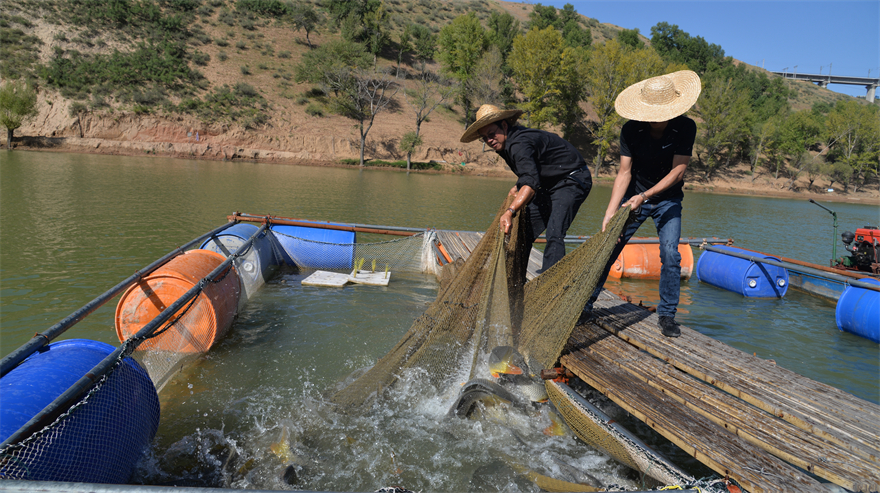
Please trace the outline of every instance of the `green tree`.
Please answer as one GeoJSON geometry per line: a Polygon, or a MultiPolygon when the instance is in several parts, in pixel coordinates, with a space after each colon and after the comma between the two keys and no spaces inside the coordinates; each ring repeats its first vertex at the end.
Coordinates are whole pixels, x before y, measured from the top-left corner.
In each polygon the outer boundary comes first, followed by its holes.
{"type": "MultiPolygon", "coordinates": [[[[826,132],[826,140],[831,148],[829,155],[829,160],[844,164],[852,170],[850,177],[856,178],[855,186],[856,190],[868,180],[878,174],[878,151],[880,151],[880,113],[876,105],[865,105],[853,100],[839,101],[829,113],[825,122],[826,132]]],[[[850,185],[848,180],[844,186],[850,185]]]]}
{"type": "Polygon", "coordinates": [[[17,129],[28,119],[36,114],[37,93],[31,86],[22,81],[11,81],[4,83],[0,89],[0,122],[7,130],[7,149],[11,149],[14,132],[17,129]]]}
{"type": "Polygon", "coordinates": [[[725,58],[723,49],[718,45],[708,43],[705,39],[699,36],[693,37],[679,28],[679,26],[665,22],[661,22],[651,28],[651,43],[655,50],[667,61],[686,64],[690,69],[701,75],[733,63],[730,59],[725,58]]]}
{"type": "Polygon", "coordinates": [[[395,76],[400,77],[400,67],[405,54],[413,51],[412,35],[413,25],[411,24],[404,28],[404,30],[399,33],[398,38],[397,72],[395,76]]]}
{"type": "Polygon", "coordinates": [[[310,38],[310,33],[314,32],[317,33],[317,27],[320,22],[320,17],[312,4],[297,4],[290,6],[288,15],[293,29],[297,32],[301,30],[305,31],[307,43],[309,48],[313,48],[310,38]]]}
{"type": "Polygon", "coordinates": [[[414,88],[404,91],[406,102],[415,116],[415,131],[406,134],[399,145],[407,154],[407,171],[411,170],[411,156],[414,150],[423,143],[420,134],[421,124],[426,121],[430,115],[439,105],[453,97],[457,88],[444,79],[436,80],[431,74],[422,74],[416,81],[414,88]]]}
{"type": "Polygon", "coordinates": [[[505,61],[513,45],[513,41],[521,32],[521,27],[520,22],[508,13],[500,14],[493,11],[490,15],[488,21],[488,26],[489,30],[488,37],[489,43],[497,47],[505,61]]]}
{"type": "Polygon", "coordinates": [[[503,82],[504,76],[502,71],[503,61],[501,53],[497,46],[492,45],[483,55],[478,62],[475,68],[473,77],[466,83],[465,90],[467,91],[469,100],[478,102],[481,104],[499,104],[502,98],[503,82]]]}
{"type": "Polygon", "coordinates": [[[370,57],[363,46],[358,43],[342,40],[336,40],[325,43],[317,48],[304,53],[300,63],[295,66],[295,79],[297,83],[307,82],[319,84],[324,88],[325,92],[332,92],[338,96],[340,91],[346,90],[347,86],[352,84],[351,74],[370,65],[370,57]]]}
{"type": "Polygon", "coordinates": [[[70,116],[76,118],[79,129],[79,137],[83,139],[84,135],[82,121],[83,116],[88,112],[88,107],[84,103],[76,101],[72,103],[68,110],[70,116]]]}
{"type": "Polygon", "coordinates": [[[751,180],[754,181],[757,176],[757,170],[760,164],[760,159],[767,147],[775,138],[781,118],[775,115],[765,120],[754,124],[751,130],[751,139],[749,149],[751,180]]]}
{"type": "Polygon", "coordinates": [[[561,30],[563,38],[569,46],[576,47],[589,48],[592,42],[592,36],[590,30],[581,26],[581,17],[574,9],[573,4],[565,4],[559,16],[559,24],[558,28],[561,30]]]}
{"type": "Polygon", "coordinates": [[[472,111],[471,102],[465,89],[467,84],[474,75],[476,67],[487,45],[487,33],[474,13],[472,12],[456,18],[439,32],[438,43],[439,48],[437,55],[445,72],[459,81],[462,89],[460,93],[460,101],[465,114],[465,126],[470,124],[472,111]]]}
{"type": "Polygon", "coordinates": [[[789,162],[789,189],[793,190],[795,181],[799,176],[809,159],[808,151],[819,144],[822,131],[822,125],[814,116],[810,110],[802,110],[790,114],[783,124],[780,130],[780,136],[783,152],[787,155],[789,162]]]}
{"type": "Polygon", "coordinates": [[[416,60],[420,62],[420,72],[424,73],[427,60],[433,59],[437,42],[436,36],[431,32],[429,28],[423,25],[415,24],[411,27],[413,43],[413,48],[416,60]]]}
{"type": "Polygon", "coordinates": [[[649,48],[636,50],[623,45],[614,38],[599,46],[593,47],[586,69],[585,83],[588,96],[587,100],[597,114],[597,120],[590,125],[590,131],[593,137],[593,144],[597,146],[594,175],[598,176],[599,172],[612,143],[618,138],[623,119],[614,110],[614,99],[628,86],[643,79],[682,69],[681,65],[666,65],[656,52],[649,48]]]}
{"type": "Polygon", "coordinates": [[[532,11],[529,15],[529,21],[527,27],[528,30],[536,29],[541,30],[545,29],[548,27],[559,28],[559,18],[556,7],[550,6],[544,6],[540,3],[536,3],[533,7],[532,11]]]}
{"type": "Polygon", "coordinates": [[[695,113],[702,121],[696,141],[699,150],[697,155],[704,166],[704,177],[708,182],[717,171],[731,164],[734,146],[746,127],[746,117],[749,110],[748,97],[746,93],[734,90],[734,85],[731,79],[723,80],[704,78],[705,86],[700,95],[696,104],[695,113]]]}
{"type": "Polygon", "coordinates": [[[643,48],[644,44],[639,35],[640,33],[639,28],[631,29],[624,29],[618,32],[617,40],[622,44],[636,49],[643,48]]]}

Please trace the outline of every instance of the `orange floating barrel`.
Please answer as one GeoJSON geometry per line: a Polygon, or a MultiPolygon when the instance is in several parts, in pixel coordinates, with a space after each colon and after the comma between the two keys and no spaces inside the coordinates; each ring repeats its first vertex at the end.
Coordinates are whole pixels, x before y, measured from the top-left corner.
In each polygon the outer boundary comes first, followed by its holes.
{"type": "MultiPolygon", "coordinates": [[[[608,277],[617,278],[628,278],[659,279],[662,265],[660,258],[659,244],[627,244],[612,266],[608,277]]],[[[693,274],[694,258],[692,249],[689,244],[679,244],[678,249],[681,256],[681,278],[688,278],[693,274]]]]}
{"type": "MultiPolygon", "coordinates": [[[[225,256],[216,252],[205,250],[192,250],[174,258],[129,288],[122,296],[116,308],[115,324],[118,337],[121,342],[135,334],[164,310],[197,284],[225,260],[225,256]]],[[[158,336],[143,343],[139,349],[150,349],[183,353],[203,353],[226,334],[233,321],[241,293],[240,279],[231,265],[228,272],[219,276],[220,281],[208,283],[189,308],[188,302],[170,320],[187,311],[170,329],[158,336]]]]}

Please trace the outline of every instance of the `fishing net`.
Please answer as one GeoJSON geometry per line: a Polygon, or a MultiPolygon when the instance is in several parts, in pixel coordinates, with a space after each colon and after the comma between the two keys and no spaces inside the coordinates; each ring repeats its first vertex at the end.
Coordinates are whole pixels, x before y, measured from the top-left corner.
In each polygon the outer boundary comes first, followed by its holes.
{"type": "Polygon", "coordinates": [[[394,347],[370,369],[333,395],[330,400],[343,410],[357,410],[379,397],[408,370],[421,368],[430,383],[440,390],[452,384],[489,376],[488,365],[489,354],[495,348],[512,345],[525,357],[532,377],[542,369],[555,363],[598,279],[628,218],[629,208],[623,209],[612,218],[605,231],[595,235],[555,265],[527,284],[525,276],[531,246],[524,241],[530,234],[528,221],[521,221],[518,214],[513,220],[510,236],[500,233],[499,221],[512,199],[508,197],[481,240],[452,279],[442,287],[436,299],[394,347]]]}
{"type": "Polygon", "coordinates": [[[380,270],[387,268],[392,271],[411,272],[426,272],[434,273],[433,268],[436,262],[431,255],[432,245],[436,238],[436,232],[430,231],[388,241],[369,243],[344,243],[320,241],[296,236],[279,230],[271,231],[277,240],[273,244],[282,258],[286,258],[299,269],[314,270],[350,271],[355,261],[364,260],[363,266],[371,266],[375,263],[376,268],[380,270]]]}

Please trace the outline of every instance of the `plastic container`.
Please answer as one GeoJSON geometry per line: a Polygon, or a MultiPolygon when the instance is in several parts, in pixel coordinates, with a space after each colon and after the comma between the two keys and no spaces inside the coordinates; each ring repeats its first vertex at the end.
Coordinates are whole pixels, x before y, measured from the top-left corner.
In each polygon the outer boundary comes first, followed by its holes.
{"type": "MultiPolygon", "coordinates": [[[[120,342],[133,335],[225,261],[225,256],[216,252],[198,249],[189,251],[176,257],[128,289],[122,296],[116,308],[115,324],[120,342]]],[[[241,291],[241,283],[232,266],[220,282],[209,282],[188,309],[186,304],[170,320],[186,310],[180,320],[170,329],[158,336],[145,342],[140,348],[186,353],[203,353],[208,351],[213,344],[224,336],[232,324],[237,308],[241,291]]]]}
{"type": "MultiPolygon", "coordinates": [[[[787,291],[789,283],[788,271],[784,268],[755,262],[707,250],[700,255],[696,269],[698,280],[714,286],[740,294],[746,297],[757,298],[782,298],[787,291]]],[[[717,246],[716,248],[764,259],[779,261],[777,258],[764,254],[726,246],[717,246]]]]}
{"type": "MultiPolygon", "coordinates": [[[[53,432],[45,435],[25,454],[18,456],[17,460],[0,462],[0,476],[9,477],[13,469],[26,472],[24,479],[33,480],[96,483],[126,483],[142,453],[148,448],[157,430],[160,416],[160,406],[157,393],[148,375],[134,359],[126,358],[99,390],[89,397],[89,401],[74,411],[62,426],[57,426],[53,432]]],[[[114,347],[102,342],[79,339],[71,339],[50,344],[32,355],[0,379],[0,440],[5,440],[76,382],[113,351],[114,347]]]]}
{"type": "Polygon", "coordinates": [[[285,261],[292,265],[305,269],[351,271],[353,264],[355,237],[355,232],[275,224],[271,227],[286,256],[285,261]]]}
{"type": "MultiPolygon", "coordinates": [[[[880,344],[880,292],[864,288],[848,285],[837,302],[835,317],[838,328],[842,331],[848,332],[865,338],[880,344]]],[[[869,278],[865,278],[860,281],[880,286],[880,280],[869,278]]]]}
{"type": "MultiPolygon", "coordinates": [[[[252,297],[274,274],[278,266],[273,253],[268,233],[264,232],[261,236],[256,239],[245,255],[234,262],[235,267],[241,281],[243,294],[240,298],[241,305],[252,297]]],[[[227,257],[235,252],[258,231],[260,227],[247,223],[239,223],[224,230],[219,234],[205,241],[199,248],[220,253],[227,257]]]]}
{"type": "MultiPolygon", "coordinates": [[[[620,278],[660,279],[662,264],[660,257],[660,244],[627,244],[613,264],[608,277],[620,278]]],[[[694,264],[693,250],[689,244],[678,244],[678,250],[681,256],[681,278],[686,279],[690,278],[693,272],[694,264]]]]}

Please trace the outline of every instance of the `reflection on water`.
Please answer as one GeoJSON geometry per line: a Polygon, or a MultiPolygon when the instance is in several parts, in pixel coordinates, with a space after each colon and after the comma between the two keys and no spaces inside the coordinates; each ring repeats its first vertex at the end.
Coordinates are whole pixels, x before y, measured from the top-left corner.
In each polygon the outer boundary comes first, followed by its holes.
{"type": "MultiPolygon", "coordinates": [[[[392,484],[431,490],[534,490],[506,459],[542,474],[564,479],[567,464],[610,484],[641,486],[627,471],[570,437],[547,437],[540,432],[551,423],[545,411],[503,417],[502,422],[443,420],[451,397],[435,395],[414,383],[387,405],[360,417],[338,415],[323,400],[339,381],[385,354],[437,294],[433,277],[396,274],[388,288],[354,286],[336,290],[302,287],[297,276],[286,275],[265,286],[239,315],[227,339],[169,383],[163,391],[163,421],[150,459],[143,463],[136,480],[157,484],[186,480],[193,484],[242,487],[365,490],[392,484]],[[287,449],[278,439],[288,429],[287,449]]],[[[234,211],[354,223],[468,230],[486,229],[513,180],[378,171],[14,151],[3,155],[0,167],[0,352],[3,356],[163,254],[222,223],[234,211]]],[[[689,327],[796,372],[875,402],[880,401],[880,345],[835,329],[834,304],[791,290],[783,300],[750,300],[698,282],[695,277],[683,283],[679,320],[689,327]]],[[[686,193],[682,235],[733,237],[737,245],[822,264],[830,255],[831,223],[826,212],[804,201],[686,193]]],[[[87,338],[118,344],[113,326],[114,299],[61,338],[87,338]]],[[[590,234],[599,228],[610,189],[596,186],[572,226],[571,234],[590,234]]],[[[854,204],[830,204],[839,214],[842,231],[878,222],[878,207],[854,204]]],[[[608,287],[651,305],[658,303],[657,281],[609,281],[608,287]]],[[[656,236],[652,223],[646,222],[638,236],[656,236]]]]}

